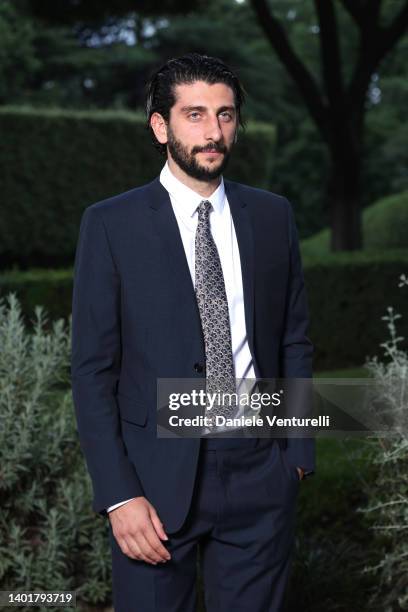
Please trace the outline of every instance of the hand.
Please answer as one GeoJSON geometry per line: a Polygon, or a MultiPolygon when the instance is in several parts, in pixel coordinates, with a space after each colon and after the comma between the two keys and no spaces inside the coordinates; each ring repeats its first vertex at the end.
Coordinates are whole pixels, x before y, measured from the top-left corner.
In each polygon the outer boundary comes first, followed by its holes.
{"type": "Polygon", "coordinates": [[[114,536],[123,553],[135,560],[142,560],[148,563],[155,565],[159,562],[164,562],[172,558],[160,540],[169,540],[155,509],[145,497],[140,496],[113,510],[108,514],[114,536]]]}
{"type": "Polygon", "coordinates": [[[298,472],[299,476],[299,479],[302,480],[304,476],[304,472],[303,468],[299,467],[297,467],[298,472]]]}

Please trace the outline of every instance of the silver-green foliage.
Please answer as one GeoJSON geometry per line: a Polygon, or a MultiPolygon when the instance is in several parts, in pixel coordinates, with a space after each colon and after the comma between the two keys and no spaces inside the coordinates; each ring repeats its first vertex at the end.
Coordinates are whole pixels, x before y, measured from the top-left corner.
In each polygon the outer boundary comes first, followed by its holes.
{"type": "Polygon", "coordinates": [[[17,296],[12,292],[0,301],[0,590],[76,590],[78,598],[89,603],[106,602],[110,593],[110,560],[106,521],[92,512],[90,485],[77,435],[70,386],[69,360],[70,356],[71,320],[49,321],[42,307],[36,307],[34,318],[28,322],[24,320],[17,296]]]}
{"type": "MultiPolygon", "coordinates": [[[[379,557],[377,562],[367,562],[364,572],[373,574],[378,577],[378,587],[374,592],[373,602],[380,603],[384,612],[390,612],[396,609],[408,610],[408,351],[402,349],[404,338],[398,335],[396,321],[402,316],[390,306],[387,313],[382,319],[386,321],[389,332],[389,339],[381,345],[385,353],[383,362],[376,357],[368,361],[366,365],[377,382],[376,390],[378,402],[386,410],[381,416],[392,423],[392,435],[371,441],[373,445],[373,461],[376,468],[376,477],[367,491],[369,502],[362,510],[370,520],[378,545],[379,557]]],[[[405,290],[408,285],[408,278],[401,274],[399,286],[405,290]]]]}

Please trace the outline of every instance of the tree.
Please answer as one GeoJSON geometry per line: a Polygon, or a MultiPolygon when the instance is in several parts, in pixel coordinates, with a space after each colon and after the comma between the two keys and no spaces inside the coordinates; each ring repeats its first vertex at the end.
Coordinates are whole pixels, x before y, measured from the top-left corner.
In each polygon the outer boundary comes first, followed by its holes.
{"type": "Polygon", "coordinates": [[[346,11],[358,33],[358,47],[354,64],[347,82],[344,74],[349,71],[342,61],[342,52],[339,39],[338,16],[334,0],[313,0],[317,17],[320,48],[321,86],[294,48],[280,19],[276,14],[276,8],[266,0],[250,0],[258,21],[276,54],[297,86],[308,110],[320,133],[329,151],[331,168],[328,184],[328,196],[330,211],[330,222],[332,231],[331,246],[333,250],[352,250],[360,248],[362,243],[361,222],[362,175],[365,118],[367,97],[372,79],[380,64],[401,39],[408,25],[408,2],[390,2],[386,0],[337,0],[338,4],[346,11]],[[391,19],[385,24],[385,14],[389,16],[392,5],[397,6],[391,19]]]}
{"type": "Polygon", "coordinates": [[[248,91],[246,115],[275,123],[278,129],[278,152],[271,189],[284,192],[298,203],[297,219],[303,236],[318,230],[329,221],[332,227],[332,245],[335,250],[361,247],[361,208],[401,184],[404,188],[405,173],[400,152],[404,150],[403,118],[395,114],[394,101],[401,107],[401,95],[375,98],[375,91],[386,86],[391,65],[396,55],[401,59],[394,75],[401,84],[406,72],[404,47],[397,44],[406,28],[407,16],[406,0],[251,0],[247,2],[235,0],[153,0],[149,3],[137,3],[133,0],[117,0],[114,4],[101,0],[8,0],[25,18],[33,20],[35,35],[31,44],[40,65],[26,87],[3,87],[3,103],[26,101],[81,107],[119,107],[142,108],[144,84],[150,72],[169,57],[195,50],[221,57],[238,72],[248,91]],[[321,177],[329,174],[327,189],[321,177]]]}
{"type": "Polygon", "coordinates": [[[30,21],[20,17],[12,4],[4,3],[0,5],[0,38],[1,42],[0,53],[0,103],[6,102],[14,95],[27,87],[31,79],[38,69],[39,63],[35,55],[34,43],[35,35],[34,29],[30,21]]]}

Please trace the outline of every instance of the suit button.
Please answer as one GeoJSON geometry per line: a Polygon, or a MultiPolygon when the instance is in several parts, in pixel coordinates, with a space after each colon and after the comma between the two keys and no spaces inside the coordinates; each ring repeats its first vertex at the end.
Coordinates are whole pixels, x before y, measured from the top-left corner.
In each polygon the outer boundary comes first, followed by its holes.
{"type": "Polygon", "coordinates": [[[196,362],[194,365],[194,368],[195,372],[200,373],[202,373],[204,369],[204,366],[200,363],[196,362]]]}

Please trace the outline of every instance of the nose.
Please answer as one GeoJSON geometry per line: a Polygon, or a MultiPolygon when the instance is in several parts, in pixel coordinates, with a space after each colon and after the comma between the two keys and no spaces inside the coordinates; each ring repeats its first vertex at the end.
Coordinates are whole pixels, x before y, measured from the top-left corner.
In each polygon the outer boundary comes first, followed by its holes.
{"type": "Polygon", "coordinates": [[[205,138],[208,140],[213,140],[215,143],[222,139],[222,132],[220,128],[218,116],[209,117],[206,125],[205,138]]]}

